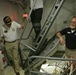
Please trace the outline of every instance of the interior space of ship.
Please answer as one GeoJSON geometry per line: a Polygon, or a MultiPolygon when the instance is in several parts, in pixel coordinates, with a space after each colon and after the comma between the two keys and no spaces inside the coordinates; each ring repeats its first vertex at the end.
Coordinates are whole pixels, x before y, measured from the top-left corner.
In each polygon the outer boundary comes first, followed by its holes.
{"type": "Polygon", "coordinates": [[[73,42],[76,42],[76,0],[0,0],[0,75],[76,75],[76,62],[75,64],[76,58],[76,43],[73,42]]]}

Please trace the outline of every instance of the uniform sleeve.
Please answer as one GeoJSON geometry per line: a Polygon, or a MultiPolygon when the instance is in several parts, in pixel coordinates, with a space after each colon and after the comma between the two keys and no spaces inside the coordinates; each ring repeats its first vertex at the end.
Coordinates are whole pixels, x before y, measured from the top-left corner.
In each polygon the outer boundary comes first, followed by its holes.
{"type": "Polygon", "coordinates": [[[67,32],[67,28],[64,29],[59,32],[63,35],[65,35],[67,32]]]}
{"type": "Polygon", "coordinates": [[[18,28],[22,27],[21,26],[20,24],[14,21],[14,25],[18,28]]]}

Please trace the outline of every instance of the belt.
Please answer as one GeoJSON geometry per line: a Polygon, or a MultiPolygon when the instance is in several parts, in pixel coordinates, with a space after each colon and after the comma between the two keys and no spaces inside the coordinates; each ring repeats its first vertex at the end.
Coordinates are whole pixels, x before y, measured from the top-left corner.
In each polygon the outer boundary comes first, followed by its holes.
{"type": "Polygon", "coordinates": [[[11,42],[8,41],[4,41],[8,43],[13,43],[17,41],[15,39],[14,41],[9,41],[11,42]]]}

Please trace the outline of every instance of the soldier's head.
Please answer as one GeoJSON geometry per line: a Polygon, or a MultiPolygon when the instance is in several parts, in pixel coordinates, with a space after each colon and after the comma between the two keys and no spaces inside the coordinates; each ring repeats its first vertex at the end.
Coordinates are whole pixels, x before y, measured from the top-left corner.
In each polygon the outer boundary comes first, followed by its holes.
{"type": "Polygon", "coordinates": [[[4,23],[9,27],[11,26],[11,22],[12,22],[11,18],[9,16],[5,16],[3,19],[4,23]]]}

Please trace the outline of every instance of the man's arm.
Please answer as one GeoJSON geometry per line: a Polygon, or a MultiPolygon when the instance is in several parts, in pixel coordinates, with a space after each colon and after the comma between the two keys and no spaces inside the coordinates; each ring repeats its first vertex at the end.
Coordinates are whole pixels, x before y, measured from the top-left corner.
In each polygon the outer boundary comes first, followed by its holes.
{"type": "Polygon", "coordinates": [[[1,28],[1,35],[0,42],[4,42],[2,43],[6,42],[4,41],[5,39],[3,33],[3,28],[1,28]]]}
{"type": "Polygon", "coordinates": [[[22,23],[22,24],[20,28],[23,29],[24,27],[25,20],[28,18],[28,14],[26,12],[23,14],[22,23]]]}
{"type": "Polygon", "coordinates": [[[21,26],[20,29],[23,29],[24,27],[25,19],[27,18],[23,18],[22,21],[23,21],[21,26]]]}
{"type": "Polygon", "coordinates": [[[58,37],[61,45],[65,44],[64,43],[64,40],[60,32],[57,32],[56,36],[58,37]]]}
{"type": "Polygon", "coordinates": [[[62,36],[60,32],[57,32],[56,36],[60,39],[62,36]]]}

